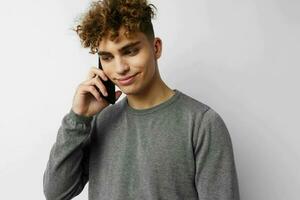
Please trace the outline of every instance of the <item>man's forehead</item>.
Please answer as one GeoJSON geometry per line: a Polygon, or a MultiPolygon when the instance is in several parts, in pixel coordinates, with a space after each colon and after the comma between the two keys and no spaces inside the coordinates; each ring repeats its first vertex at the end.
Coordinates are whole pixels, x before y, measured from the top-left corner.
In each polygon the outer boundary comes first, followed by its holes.
{"type": "Polygon", "coordinates": [[[120,34],[113,40],[109,39],[109,37],[105,37],[100,41],[99,48],[100,51],[108,51],[111,49],[120,49],[125,46],[131,43],[135,43],[139,41],[142,42],[143,39],[144,41],[144,37],[142,36],[143,35],[138,33],[134,33],[129,36],[131,37],[126,37],[125,34],[120,34]]]}

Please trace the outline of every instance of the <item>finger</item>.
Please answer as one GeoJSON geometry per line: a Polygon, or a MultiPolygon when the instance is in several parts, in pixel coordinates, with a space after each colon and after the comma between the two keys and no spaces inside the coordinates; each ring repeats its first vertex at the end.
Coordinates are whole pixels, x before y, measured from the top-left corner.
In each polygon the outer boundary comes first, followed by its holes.
{"type": "Polygon", "coordinates": [[[102,98],[101,98],[100,94],[96,89],[94,86],[90,85],[83,85],[82,88],[83,86],[83,90],[90,92],[98,101],[101,101],[102,98]]]}
{"type": "Polygon", "coordinates": [[[106,88],[102,82],[97,75],[96,77],[90,80],[85,81],[83,84],[88,85],[96,86],[101,92],[104,96],[107,96],[107,92],[106,88]]]}
{"type": "Polygon", "coordinates": [[[122,91],[118,90],[117,92],[116,90],[116,99],[117,101],[122,94],[122,91]]]}
{"type": "Polygon", "coordinates": [[[103,70],[100,69],[95,67],[91,67],[87,77],[87,80],[89,80],[93,78],[97,75],[101,77],[102,80],[108,80],[108,78],[103,71],[103,70]]]}
{"type": "Polygon", "coordinates": [[[99,78],[97,75],[93,80],[95,80],[93,82],[100,90],[103,95],[107,96],[108,94],[107,95],[107,90],[103,83],[99,78]]]}

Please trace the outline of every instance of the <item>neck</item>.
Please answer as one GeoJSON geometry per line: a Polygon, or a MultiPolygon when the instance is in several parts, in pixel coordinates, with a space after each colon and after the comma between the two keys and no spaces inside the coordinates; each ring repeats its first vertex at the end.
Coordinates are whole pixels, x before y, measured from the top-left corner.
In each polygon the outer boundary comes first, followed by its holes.
{"type": "Polygon", "coordinates": [[[152,84],[147,88],[144,89],[144,91],[138,94],[131,95],[127,95],[128,103],[132,108],[137,109],[145,109],[153,107],[160,104],[164,102],[170,98],[176,93],[166,85],[162,80],[158,73],[155,77],[152,84]]]}

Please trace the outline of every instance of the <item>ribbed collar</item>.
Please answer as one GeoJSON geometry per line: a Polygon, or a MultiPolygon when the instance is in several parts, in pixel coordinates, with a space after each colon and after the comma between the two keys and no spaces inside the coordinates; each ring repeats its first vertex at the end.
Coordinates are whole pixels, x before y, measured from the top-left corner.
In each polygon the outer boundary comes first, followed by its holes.
{"type": "Polygon", "coordinates": [[[126,110],[129,113],[137,115],[142,115],[149,114],[162,109],[173,103],[180,97],[182,93],[177,89],[173,89],[173,90],[175,93],[172,97],[161,103],[157,105],[150,108],[144,109],[136,109],[132,107],[128,104],[128,100],[126,95],[126,97],[124,97],[123,103],[126,110]]]}

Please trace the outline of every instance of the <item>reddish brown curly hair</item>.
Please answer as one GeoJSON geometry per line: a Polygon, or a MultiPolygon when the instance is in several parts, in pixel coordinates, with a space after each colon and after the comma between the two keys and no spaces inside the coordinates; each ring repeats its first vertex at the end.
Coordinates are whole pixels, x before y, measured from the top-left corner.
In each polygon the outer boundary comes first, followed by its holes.
{"type": "Polygon", "coordinates": [[[145,34],[149,40],[153,40],[154,36],[153,26],[151,20],[155,15],[154,9],[157,9],[153,4],[149,4],[147,0],[99,0],[101,1],[92,2],[89,9],[81,18],[79,23],[74,30],[80,38],[81,45],[85,48],[90,48],[90,53],[94,54],[98,52],[98,47],[103,37],[109,36],[109,40],[113,40],[118,36],[119,28],[124,27],[126,31],[125,34],[126,37],[130,37],[133,33],[137,32],[141,32],[145,34]]]}

